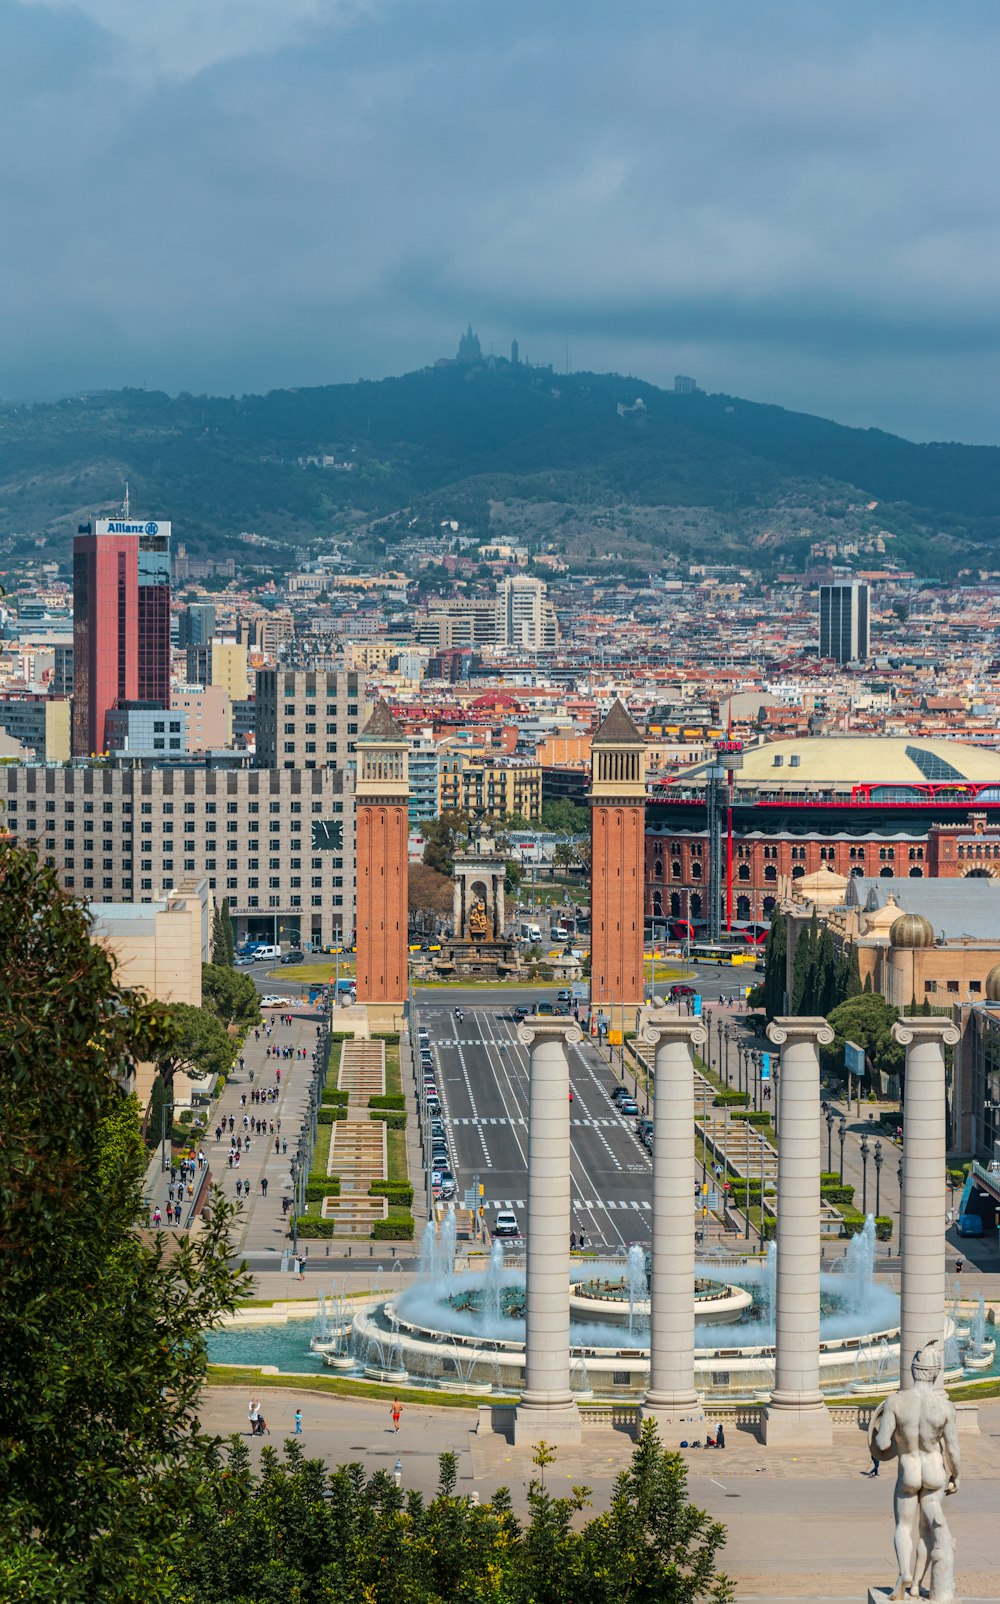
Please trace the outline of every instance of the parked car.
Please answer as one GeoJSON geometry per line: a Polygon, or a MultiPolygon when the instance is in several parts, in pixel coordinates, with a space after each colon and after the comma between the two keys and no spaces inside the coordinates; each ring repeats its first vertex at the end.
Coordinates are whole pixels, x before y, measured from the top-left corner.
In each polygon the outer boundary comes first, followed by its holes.
{"type": "Polygon", "coordinates": [[[301,949],[292,948],[281,957],[281,963],[286,965],[303,963],[305,960],[305,952],[301,949]]]}
{"type": "Polygon", "coordinates": [[[653,1130],[653,1120],[647,1117],[639,1118],[637,1128],[637,1132],[641,1139],[645,1140],[651,1138],[653,1130]]]}
{"type": "Polygon", "coordinates": [[[516,1214],[511,1210],[504,1209],[497,1212],[492,1234],[496,1237],[517,1237],[520,1233],[516,1214]]]}
{"type": "Polygon", "coordinates": [[[573,1000],[573,993],[569,988],[563,988],[557,994],[557,998],[559,1002],[566,1003],[571,1003],[573,1000]]]}
{"type": "Polygon", "coordinates": [[[523,1005],[519,1005],[513,1009],[513,1019],[517,1022],[521,1022],[529,1016],[529,1009],[523,1005]]]}
{"type": "Polygon", "coordinates": [[[234,958],[234,967],[245,967],[250,966],[257,961],[256,954],[246,953],[241,953],[234,958]]]}
{"type": "Polygon", "coordinates": [[[623,1115],[634,1116],[638,1116],[639,1112],[639,1108],[636,1100],[632,1097],[627,1097],[619,1100],[618,1105],[619,1112],[623,1115]]]}
{"type": "Polygon", "coordinates": [[[670,987],[670,996],[674,998],[681,997],[692,996],[696,994],[695,990],[692,986],[684,984],[675,984],[670,987]]]}
{"type": "Polygon", "coordinates": [[[620,1104],[623,1099],[627,1099],[631,1096],[625,1087],[621,1085],[615,1086],[610,1095],[613,1102],[620,1104]]]}
{"type": "Polygon", "coordinates": [[[447,1169],[442,1169],[440,1176],[440,1196],[445,1200],[451,1199],[455,1196],[456,1188],[456,1181],[452,1172],[447,1169]]]}
{"type": "Polygon", "coordinates": [[[440,1114],[441,1110],[441,1106],[439,1098],[435,1095],[428,1095],[425,1104],[427,1110],[429,1114],[434,1115],[440,1114]]]}

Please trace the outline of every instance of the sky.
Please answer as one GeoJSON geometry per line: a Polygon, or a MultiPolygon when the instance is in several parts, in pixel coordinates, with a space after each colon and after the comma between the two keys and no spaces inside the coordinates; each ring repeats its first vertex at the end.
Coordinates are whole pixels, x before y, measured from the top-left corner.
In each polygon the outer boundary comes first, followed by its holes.
{"type": "Polygon", "coordinates": [[[404,373],[453,352],[469,320],[491,350],[576,369],[630,373],[669,386],[677,372],[719,391],[923,438],[1000,444],[1000,123],[995,114],[1000,12],[993,0],[835,0],[278,0],[0,0],[0,397],[38,399],[121,385],[227,395],[404,373]]]}

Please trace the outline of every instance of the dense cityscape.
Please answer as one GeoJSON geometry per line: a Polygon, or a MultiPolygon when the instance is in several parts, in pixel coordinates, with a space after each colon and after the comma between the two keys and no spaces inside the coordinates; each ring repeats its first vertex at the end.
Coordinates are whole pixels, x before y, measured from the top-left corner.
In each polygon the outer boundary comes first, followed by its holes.
{"type": "Polygon", "coordinates": [[[5,243],[0,399],[0,1604],[848,1604],[995,1604],[1000,1461],[1000,470],[994,369],[996,21],[897,9],[634,5],[626,21],[590,0],[488,9],[453,0],[170,8],[14,0],[0,17],[5,243]]]}

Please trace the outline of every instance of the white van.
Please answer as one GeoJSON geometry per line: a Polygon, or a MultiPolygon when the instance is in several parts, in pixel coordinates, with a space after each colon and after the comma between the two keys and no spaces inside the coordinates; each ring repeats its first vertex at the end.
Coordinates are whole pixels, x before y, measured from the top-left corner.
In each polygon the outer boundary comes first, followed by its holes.
{"type": "Polygon", "coordinates": [[[254,960],[268,960],[281,958],[281,947],[277,944],[263,944],[256,947],[254,953],[254,960]]]}

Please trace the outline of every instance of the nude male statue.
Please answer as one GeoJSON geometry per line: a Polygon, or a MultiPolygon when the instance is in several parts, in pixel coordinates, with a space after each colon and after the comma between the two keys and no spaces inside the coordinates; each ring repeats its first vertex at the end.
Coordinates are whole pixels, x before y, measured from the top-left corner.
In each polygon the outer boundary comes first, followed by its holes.
{"type": "Polygon", "coordinates": [[[954,1544],[944,1516],[943,1498],[959,1490],[960,1455],[954,1406],[937,1384],[943,1369],[943,1353],[936,1339],[914,1354],[911,1370],[915,1385],[909,1390],[891,1395],[875,1412],[869,1430],[869,1443],[874,1460],[899,1459],[894,1495],[895,1531],[894,1543],[899,1574],[891,1600],[920,1599],[920,1585],[930,1570],[929,1599],[935,1604],[951,1604],[954,1599],[954,1544]]]}

